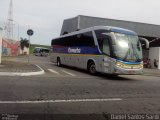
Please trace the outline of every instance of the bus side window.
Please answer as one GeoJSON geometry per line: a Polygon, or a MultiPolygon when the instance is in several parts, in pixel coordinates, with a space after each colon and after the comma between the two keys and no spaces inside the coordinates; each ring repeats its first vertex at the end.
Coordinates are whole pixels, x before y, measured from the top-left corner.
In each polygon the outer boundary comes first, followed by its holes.
{"type": "Polygon", "coordinates": [[[104,33],[108,33],[110,31],[104,30],[95,30],[96,37],[98,42],[99,48],[102,52],[108,55],[110,55],[111,50],[110,52],[109,42],[110,40],[109,36],[108,36],[104,33]]]}
{"type": "Polygon", "coordinates": [[[102,51],[103,51],[103,39],[102,32],[103,34],[104,30],[95,30],[96,37],[98,42],[99,49],[102,51]]]}
{"type": "Polygon", "coordinates": [[[109,38],[107,37],[106,36],[103,40],[103,52],[108,55],[110,55],[110,51],[109,42],[109,38]]]}
{"type": "Polygon", "coordinates": [[[95,46],[94,39],[92,33],[93,32],[85,32],[87,33],[83,33],[81,36],[82,46],[87,46],[94,47],[95,46]]]}
{"type": "Polygon", "coordinates": [[[99,48],[102,52],[103,50],[103,40],[102,39],[98,39],[99,48]]]}

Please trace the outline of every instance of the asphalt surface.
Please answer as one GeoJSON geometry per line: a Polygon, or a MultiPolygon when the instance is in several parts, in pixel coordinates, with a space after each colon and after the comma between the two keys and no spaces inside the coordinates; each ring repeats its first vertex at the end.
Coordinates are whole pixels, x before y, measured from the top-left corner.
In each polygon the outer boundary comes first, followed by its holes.
{"type": "MultiPolygon", "coordinates": [[[[82,119],[97,119],[102,119],[106,120],[110,118],[114,114],[120,114],[124,115],[127,114],[131,115],[133,114],[152,115],[156,115],[160,114],[160,77],[138,75],[124,76],[113,77],[105,75],[100,74],[96,76],[93,76],[87,73],[86,71],[68,67],[57,67],[56,65],[49,62],[49,57],[41,57],[31,56],[30,59],[31,63],[37,64],[44,69],[46,73],[43,75],[27,77],[0,77],[0,111],[1,115],[0,118],[7,118],[32,119],[46,119],[44,120],[57,119],[73,120],[82,119]]],[[[19,61],[26,60],[24,57],[20,57],[13,60],[19,61]]],[[[146,116],[141,116],[142,118],[147,119],[146,116]]],[[[157,120],[160,116],[156,116],[157,120]]]]}
{"type": "Polygon", "coordinates": [[[18,62],[6,60],[5,62],[4,60],[0,66],[0,72],[12,72],[19,73],[34,72],[40,71],[42,70],[33,64],[28,64],[26,61],[25,63],[23,62],[18,61],[18,62]]]}

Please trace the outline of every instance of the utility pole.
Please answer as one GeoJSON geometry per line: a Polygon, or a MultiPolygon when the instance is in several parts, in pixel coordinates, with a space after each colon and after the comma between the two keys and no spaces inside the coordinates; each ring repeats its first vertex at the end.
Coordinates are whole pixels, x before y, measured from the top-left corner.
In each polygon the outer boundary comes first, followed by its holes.
{"type": "Polygon", "coordinates": [[[0,65],[2,62],[1,58],[2,56],[2,32],[3,30],[0,26],[0,65]]]}
{"type": "Polygon", "coordinates": [[[13,39],[13,4],[12,0],[10,0],[9,8],[8,12],[8,16],[5,27],[5,33],[7,38],[9,39],[13,39]]]}
{"type": "Polygon", "coordinates": [[[30,45],[31,41],[30,43],[30,38],[34,33],[32,29],[28,29],[27,32],[29,40],[29,48],[28,61],[28,65],[30,61],[30,45]]]}
{"type": "MultiPolygon", "coordinates": [[[[14,20],[13,19],[13,23],[14,21],[17,26],[17,33],[18,31],[17,36],[17,40],[20,41],[19,35],[20,31],[20,26],[18,22],[14,20]]],[[[15,38],[16,40],[16,37],[15,38]]]]}

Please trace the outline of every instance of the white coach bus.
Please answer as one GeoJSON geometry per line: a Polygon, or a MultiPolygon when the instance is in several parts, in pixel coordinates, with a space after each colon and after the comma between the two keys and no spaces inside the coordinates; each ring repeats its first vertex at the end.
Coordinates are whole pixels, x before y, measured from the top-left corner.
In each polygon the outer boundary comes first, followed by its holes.
{"type": "Polygon", "coordinates": [[[120,74],[142,74],[143,72],[142,50],[141,44],[137,34],[135,32],[125,29],[115,27],[105,26],[97,26],[85,29],[63,35],[58,38],[53,39],[51,43],[51,62],[57,63],[58,66],[65,65],[69,66],[73,66],[79,68],[88,70],[91,74],[96,74],[94,73],[98,72],[117,75],[120,74]]]}

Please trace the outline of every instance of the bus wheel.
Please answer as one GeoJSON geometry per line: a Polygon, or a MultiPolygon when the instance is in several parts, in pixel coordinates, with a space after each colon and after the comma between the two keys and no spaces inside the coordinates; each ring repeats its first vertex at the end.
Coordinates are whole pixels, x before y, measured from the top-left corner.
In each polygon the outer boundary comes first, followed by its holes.
{"type": "Polygon", "coordinates": [[[88,65],[88,69],[91,74],[95,75],[97,73],[96,70],[96,66],[94,62],[92,62],[88,65]]]}
{"type": "Polygon", "coordinates": [[[61,67],[61,62],[59,56],[57,59],[57,66],[60,67],[61,67]]]}

